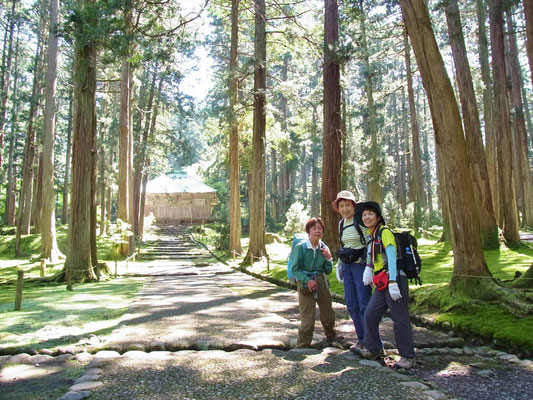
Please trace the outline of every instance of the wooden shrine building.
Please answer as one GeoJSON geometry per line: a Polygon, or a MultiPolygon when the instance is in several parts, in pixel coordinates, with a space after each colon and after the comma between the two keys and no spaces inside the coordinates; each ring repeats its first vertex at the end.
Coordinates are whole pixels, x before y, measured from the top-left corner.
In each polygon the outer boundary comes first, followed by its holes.
{"type": "Polygon", "coordinates": [[[213,205],[217,204],[216,190],[182,172],[159,176],[147,183],[146,192],[145,216],[153,214],[157,224],[205,223],[212,220],[211,214],[213,205]]]}

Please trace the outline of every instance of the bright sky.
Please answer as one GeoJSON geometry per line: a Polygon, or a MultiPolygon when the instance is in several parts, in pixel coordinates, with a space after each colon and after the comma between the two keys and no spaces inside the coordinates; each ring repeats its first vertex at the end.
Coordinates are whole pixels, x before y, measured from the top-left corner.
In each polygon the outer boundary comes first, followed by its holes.
{"type": "MultiPolygon", "coordinates": [[[[184,70],[189,71],[186,75],[180,88],[187,94],[197,99],[197,102],[201,102],[207,95],[212,86],[212,70],[211,72],[212,61],[205,46],[200,46],[196,49],[195,54],[199,59],[198,61],[189,59],[188,65],[184,65],[184,70]]],[[[201,16],[192,23],[201,40],[212,31],[206,9],[201,16]]],[[[178,2],[185,11],[195,16],[205,3],[204,1],[178,0],[173,0],[178,2]]]]}

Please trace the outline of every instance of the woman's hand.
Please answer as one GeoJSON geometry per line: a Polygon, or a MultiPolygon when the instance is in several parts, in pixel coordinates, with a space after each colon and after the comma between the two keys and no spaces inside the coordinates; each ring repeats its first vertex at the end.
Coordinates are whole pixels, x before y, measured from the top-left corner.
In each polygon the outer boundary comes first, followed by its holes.
{"type": "Polygon", "coordinates": [[[317,285],[315,280],[310,280],[307,282],[307,286],[310,291],[311,292],[315,292],[317,289],[317,285]]]}
{"type": "Polygon", "coordinates": [[[332,256],[330,252],[329,248],[325,247],[322,247],[321,250],[322,254],[325,258],[327,260],[331,260],[332,258],[332,256]]]}

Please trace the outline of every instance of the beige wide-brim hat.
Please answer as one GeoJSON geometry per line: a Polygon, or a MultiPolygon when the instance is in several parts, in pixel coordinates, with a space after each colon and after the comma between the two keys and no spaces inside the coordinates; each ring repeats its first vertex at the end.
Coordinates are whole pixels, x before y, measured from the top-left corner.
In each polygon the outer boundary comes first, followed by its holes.
{"type": "Polygon", "coordinates": [[[353,193],[347,190],[342,190],[344,191],[340,191],[337,195],[337,198],[332,202],[332,206],[335,211],[339,212],[338,206],[338,202],[341,200],[349,200],[353,202],[354,204],[354,208],[357,203],[353,194],[353,193]]]}

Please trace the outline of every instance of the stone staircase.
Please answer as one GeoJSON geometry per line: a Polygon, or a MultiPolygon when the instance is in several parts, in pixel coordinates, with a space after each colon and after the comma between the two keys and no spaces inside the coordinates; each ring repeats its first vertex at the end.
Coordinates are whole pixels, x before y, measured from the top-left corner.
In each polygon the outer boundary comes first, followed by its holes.
{"type": "Polygon", "coordinates": [[[144,260],[190,260],[195,262],[212,260],[212,256],[204,247],[197,243],[193,242],[191,235],[191,228],[183,225],[174,226],[170,225],[158,226],[156,230],[159,240],[149,240],[143,243],[140,258],[144,260]]]}

